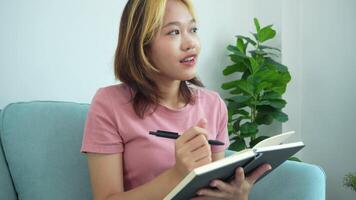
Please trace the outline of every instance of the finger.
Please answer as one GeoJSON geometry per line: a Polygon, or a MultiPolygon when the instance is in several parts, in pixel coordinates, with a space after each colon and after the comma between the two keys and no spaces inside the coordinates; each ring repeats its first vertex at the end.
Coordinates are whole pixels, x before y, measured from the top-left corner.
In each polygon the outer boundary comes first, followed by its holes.
{"type": "Polygon", "coordinates": [[[218,200],[216,198],[204,196],[202,196],[198,197],[200,196],[189,199],[191,200],[218,200]]]}
{"type": "Polygon", "coordinates": [[[205,188],[200,190],[196,193],[200,196],[207,196],[217,198],[227,198],[227,194],[222,192],[218,190],[207,189],[205,188]]]}
{"type": "Polygon", "coordinates": [[[203,196],[200,196],[192,198],[189,200],[218,200],[216,198],[203,196]]]}
{"type": "Polygon", "coordinates": [[[206,128],[207,123],[207,119],[206,118],[202,118],[198,121],[197,126],[201,128],[206,128]]]}
{"type": "Polygon", "coordinates": [[[211,150],[209,145],[204,145],[200,147],[192,152],[191,153],[191,157],[195,160],[193,161],[197,161],[205,157],[210,156],[211,158],[211,150]]]}
{"type": "Polygon", "coordinates": [[[190,151],[194,151],[203,146],[209,147],[210,150],[210,146],[208,142],[208,141],[204,135],[198,135],[186,143],[190,148],[191,146],[190,151]]]}
{"type": "Polygon", "coordinates": [[[207,156],[197,161],[196,162],[194,168],[202,166],[206,164],[208,164],[212,162],[212,160],[211,156],[207,156]]]}
{"type": "Polygon", "coordinates": [[[220,180],[213,180],[210,185],[210,186],[215,187],[220,191],[224,193],[231,194],[233,194],[235,189],[234,187],[229,184],[224,182],[220,180]]]}
{"type": "MultiPolygon", "coordinates": [[[[210,147],[204,136],[197,136],[192,140],[188,142],[183,144],[180,148],[180,151],[183,151],[190,154],[193,152],[201,148],[206,148],[207,150],[208,146],[210,149],[210,147]],[[207,147],[204,147],[205,146],[207,147]]],[[[192,155],[188,155],[190,156],[192,155]]]]}
{"type": "Polygon", "coordinates": [[[262,176],[263,174],[271,169],[271,165],[267,164],[264,164],[260,166],[249,175],[246,179],[250,184],[254,184],[258,178],[262,176]]]}
{"type": "Polygon", "coordinates": [[[208,134],[207,130],[200,127],[194,126],[186,131],[178,138],[177,143],[178,141],[182,144],[186,143],[193,139],[197,136],[199,135],[203,135],[206,139],[208,138],[208,134]]]}
{"type": "Polygon", "coordinates": [[[239,168],[236,168],[235,172],[235,176],[234,183],[235,185],[240,186],[243,182],[245,179],[244,171],[242,167],[237,167],[239,168]]]}

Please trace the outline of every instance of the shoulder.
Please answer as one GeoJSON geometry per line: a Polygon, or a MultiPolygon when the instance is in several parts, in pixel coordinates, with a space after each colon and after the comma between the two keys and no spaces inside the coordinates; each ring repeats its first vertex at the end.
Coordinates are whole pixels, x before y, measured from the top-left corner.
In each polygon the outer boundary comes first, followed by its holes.
{"type": "Polygon", "coordinates": [[[123,84],[115,84],[117,85],[112,85],[99,88],[96,92],[91,102],[90,107],[89,113],[95,115],[106,116],[112,118],[118,118],[116,117],[120,115],[116,115],[118,111],[122,111],[130,107],[130,99],[131,101],[130,91],[129,87],[123,84]]]}
{"type": "Polygon", "coordinates": [[[99,88],[94,96],[93,100],[110,101],[114,100],[117,101],[122,102],[126,102],[130,101],[132,94],[131,90],[130,89],[126,84],[122,83],[119,84],[111,85],[99,88]]]}
{"type": "Polygon", "coordinates": [[[201,105],[207,109],[211,110],[216,110],[220,113],[227,113],[227,106],[225,102],[222,98],[218,92],[204,88],[198,87],[194,87],[194,89],[196,92],[196,97],[197,97],[196,101],[201,105]]]}
{"type": "Polygon", "coordinates": [[[223,101],[218,92],[205,88],[199,87],[194,87],[193,89],[195,90],[198,101],[206,101],[210,103],[216,102],[214,103],[219,103],[223,101]]]}

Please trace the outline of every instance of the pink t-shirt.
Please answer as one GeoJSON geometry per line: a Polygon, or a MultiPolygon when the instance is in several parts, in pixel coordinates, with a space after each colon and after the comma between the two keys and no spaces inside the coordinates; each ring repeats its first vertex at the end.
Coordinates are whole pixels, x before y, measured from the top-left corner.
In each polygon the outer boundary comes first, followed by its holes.
{"type": "Polygon", "coordinates": [[[159,105],[156,111],[151,115],[145,115],[145,119],[140,119],[135,113],[130,101],[131,97],[130,88],[125,84],[119,84],[101,88],[98,90],[93,99],[87,116],[81,152],[105,153],[106,154],[123,153],[123,165],[124,186],[125,190],[129,190],[145,183],[151,180],[175,164],[175,140],[150,135],[148,131],[164,130],[177,132],[181,134],[188,129],[196,125],[199,120],[204,117],[208,120],[206,128],[209,132],[209,139],[215,139],[224,142],[224,146],[211,145],[211,149],[213,153],[224,151],[229,145],[229,141],[227,129],[227,109],[224,102],[217,93],[203,88],[191,87],[197,96],[195,104],[188,104],[181,109],[175,110],[159,105]]]}

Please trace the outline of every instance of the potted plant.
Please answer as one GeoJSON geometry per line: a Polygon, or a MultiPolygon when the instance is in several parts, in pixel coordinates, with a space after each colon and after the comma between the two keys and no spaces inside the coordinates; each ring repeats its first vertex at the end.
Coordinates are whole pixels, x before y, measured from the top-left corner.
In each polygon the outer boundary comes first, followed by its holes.
{"type": "Polygon", "coordinates": [[[291,78],[288,68],[275,60],[280,54],[280,49],[263,44],[276,36],[276,32],[271,25],[261,27],[259,21],[255,17],[254,22],[257,33],[252,33],[253,37],[237,35],[235,45],[228,45],[229,56],[233,64],[225,67],[223,71],[223,76],[233,76],[237,79],[222,84],[222,89],[229,90],[230,96],[226,98],[228,111],[228,130],[230,137],[231,144],[229,149],[237,151],[252,147],[260,141],[269,137],[258,134],[260,125],[269,125],[275,120],[285,123],[288,119],[288,115],[282,111],[287,102],[282,97],[286,90],[287,85],[291,78]]]}
{"type": "Polygon", "coordinates": [[[345,187],[349,187],[351,189],[356,192],[356,173],[354,173],[354,174],[350,172],[351,173],[346,174],[343,179],[343,183],[345,187]]]}

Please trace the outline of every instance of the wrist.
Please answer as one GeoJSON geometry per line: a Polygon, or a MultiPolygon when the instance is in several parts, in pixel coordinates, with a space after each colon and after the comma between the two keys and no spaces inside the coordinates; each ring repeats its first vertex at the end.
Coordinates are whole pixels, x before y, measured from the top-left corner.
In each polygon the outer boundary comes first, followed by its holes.
{"type": "Polygon", "coordinates": [[[248,195],[244,195],[243,197],[239,198],[239,200],[248,200],[248,195]]]}
{"type": "Polygon", "coordinates": [[[171,171],[171,176],[172,174],[173,178],[178,179],[180,180],[184,178],[186,174],[183,172],[184,171],[180,169],[179,166],[175,165],[170,169],[171,171]]]}

